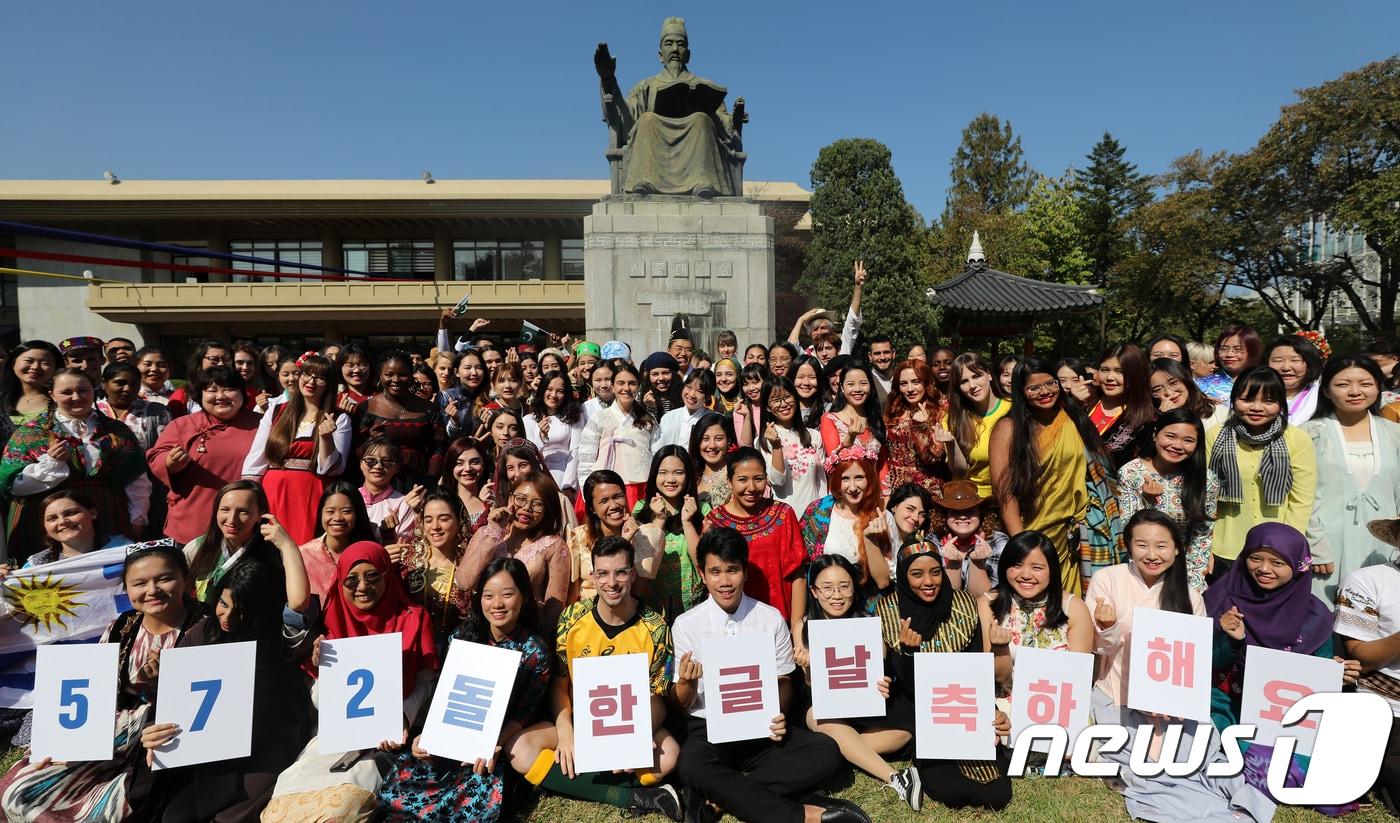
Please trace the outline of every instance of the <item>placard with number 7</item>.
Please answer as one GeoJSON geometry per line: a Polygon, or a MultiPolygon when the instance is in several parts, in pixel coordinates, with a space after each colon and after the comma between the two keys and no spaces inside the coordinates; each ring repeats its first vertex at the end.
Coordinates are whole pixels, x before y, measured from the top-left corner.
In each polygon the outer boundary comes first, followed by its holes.
{"type": "Polygon", "coordinates": [[[40,645],[37,650],[35,682],[31,762],[47,757],[68,762],[108,760],[113,754],[117,695],[118,645],[114,643],[40,645]]]}
{"type": "MultiPolygon", "coordinates": [[[[164,746],[155,750],[153,769],[168,768],[242,757],[250,755],[257,642],[249,641],[205,646],[167,649],[161,653],[155,724],[174,723],[178,728],[176,736],[164,746]]],[[[265,700],[281,699],[276,695],[265,695],[265,700]]]]}
{"type": "Polygon", "coordinates": [[[318,705],[319,727],[317,745],[321,755],[371,748],[386,740],[398,742],[403,736],[402,633],[396,633],[321,641],[318,671],[318,705]]]}

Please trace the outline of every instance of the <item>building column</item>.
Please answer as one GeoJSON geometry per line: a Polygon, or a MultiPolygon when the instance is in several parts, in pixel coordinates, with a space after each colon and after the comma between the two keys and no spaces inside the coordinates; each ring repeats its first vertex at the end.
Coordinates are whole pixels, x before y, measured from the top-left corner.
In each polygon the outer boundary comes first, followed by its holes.
{"type": "Polygon", "coordinates": [[[322,235],[322,265],[329,268],[344,268],[344,257],[342,245],[342,239],[339,233],[332,229],[326,229],[322,235]]]}
{"type": "Polygon", "coordinates": [[[557,280],[562,279],[562,250],[560,236],[556,233],[551,233],[545,236],[543,250],[544,280],[557,280]]]}
{"type": "Polygon", "coordinates": [[[435,233],[434,240],[434,276],[435,280],[448,281],[453,280],[455,276],[454,268],[453,247],[452,236],[448,230],[444,229],[435,233]]]}
{"type": "MultiPolygon", "coordinates": [[[[207,237],[207,246],[211,252],[226,254],[230,252],[230,242],[226,235],[217,234],[207,237]]],[[[231,276],[227,274],[209,273],[207,277],[210,283],[216,282],[221,283],[230,282],[231,276]]],[[[225,260],[211,260],[207,260],[210,266],[221,268],[231,268],[235,267],[231,261],[225,260]]],[[[175,272],[178,277],[177,282],[183,282],[187,273],[175,272]]]]}

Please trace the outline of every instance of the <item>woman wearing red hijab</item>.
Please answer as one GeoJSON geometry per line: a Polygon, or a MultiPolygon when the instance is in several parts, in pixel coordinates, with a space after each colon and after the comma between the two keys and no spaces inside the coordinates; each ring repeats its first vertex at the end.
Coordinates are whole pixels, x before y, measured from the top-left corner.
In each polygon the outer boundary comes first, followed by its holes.
{"type": "MultiPolygon", "coordinates": [[[[324,634],[315,644],[309,673],[316,678],[323,641],[399,632],[402,636],[405,731],[424,700],[430,695],[437,658],[427,611],[410,599],[385,549],[377,543],[362,541],[351,544],[338,557],[334,585],[328,590],[324,612],[324,634]]],[[[341,758],[341,754],[321,754],[315,737],[305,747],[295,763],[280,775],[272,800],[262,815],[264,821],[318,820],[369,821],[376,810],[376,795],[381,779],[370,750],[347,770],[333,773],[330,768],[341,758]]],[[[379,749],[390,750],[403,745],[405,739],[381,742],[379,749]]]]}

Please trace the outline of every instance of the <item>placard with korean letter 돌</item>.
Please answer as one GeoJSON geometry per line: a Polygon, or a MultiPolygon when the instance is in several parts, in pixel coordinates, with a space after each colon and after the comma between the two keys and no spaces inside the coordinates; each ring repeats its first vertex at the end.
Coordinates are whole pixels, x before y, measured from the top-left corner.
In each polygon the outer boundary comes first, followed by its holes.
{"type": "Polygon", "coordinates": [[[781,712],[778,696],[775,643],[770,634],[706,637],[702,642],[703,653],[702,674],[708,740],[711,744],[770,737],[772,720],[781,712]]]}
{"type": "Polygon", "coordinates": [[[36,762],[46,757],[68,762],[110,760],[113,754],[118,680],[118,661],[119,645],[115,643],[76,643],[60,645],[41,645],[37,649],[30,762],[36,762]]]}
{"type": "Polygon", "coordinates": [[[318,672],[318,750],[322,755],[376,747],[383,740],[398,742],[404,734],[402,661],[402,633],[396,632],[335,640],[321,639],[318,672]]]}
{"type": "Polygon", "coordinates": [[[1256,734],[1252,742],[1257,745],[1273,746],[1280,736],[1298,738],[1294,754],[1310,756],[1316,739],[1319,717],[1312,713],[1301,722],[1287,727],[1280,725],[1287,708],[1307,695],[1317,692],[1341,692],[1343,683],[1343,664],[1331,659],[1281,651],[1257,646],[1249,646],[1247,650],[1239,724],[1256,724],[1256,734]]]}
{"type": "Polygon", "coordinates": [[[870,617],[811,621],[807,623],[813,714],[819,720],[886,716],[885,700],[879,692],[878,683],[884,675],[882,638],[879,618],[870,617]]]}
{"type": "MultiPolygon", "coordinates": [[[[1072,742],[1087,725],[1091,706],[1091,691],[1094,674],[1094,658],[1092,654],[1025,647],[1016,649],[1015,670],[1009,713],[1012,729],[1009,743],[1013,743],[1025,728],[1036,725],[1053,725],[1065,728],[1072,742]]],[[[1036,750],[1049,750],[1047,746],[1038,746],[1036,750]]]]}
{"type": "Polygon", "coordinates": [[[651,767],[655,760],[653,741],[648,654],[635,653],[612,656],[580,657],[572,661],[572,683],[575,768],[577,772],[602,772],[620,769],[639,769],[651,767]]]}
{"type": "MultiPolygon", "coordinates": [[[[243,757],[251,752],[257,641],[170,648],[161,652],[155,724],[174,723],[178,726],[177,736],[155,752],[153,768],[168,768],[243,757]]],[[[283,699],[273,695],[265,695],[265,700],[283,699]]]]}
{"type": "Polygon", "coordinates": [[[992,653],[922,653],[915,654],[915,714],[916,756],[920,758],[947,760],[989,760],[994,758],[997,739],[994,727],[995,717],[994,662],[992,653]]]}
{"type": "Polygon", "coordinates": [[[1210,684],[1213,622],[1211,618],[1141,607],[1136,607],[1132,613],[1128,706],[1136,710],[1210,723],[1210,684]]]}
{"type": "Polygon", "coordinates": [[[420,747],[434,755],[469,763],[479,759],[489,760],[496,755],[495,749],[515,682],[521,656],[518,651],[453,639],[437,683],[420,741],[420,747]]]}

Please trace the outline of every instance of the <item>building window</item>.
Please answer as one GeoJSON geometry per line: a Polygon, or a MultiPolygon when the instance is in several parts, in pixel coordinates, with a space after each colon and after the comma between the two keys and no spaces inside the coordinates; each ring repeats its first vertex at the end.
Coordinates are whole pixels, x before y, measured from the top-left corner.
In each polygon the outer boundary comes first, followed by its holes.
{"type": "Polygon", "coordinates": [[[536,280],[544,277],[543,240],[460,240],[453,243],[453,280],[536,280]]]}
{"type": "Polygon", "coordinates": [[[378,275],[430,280],[434,278],[435,268],[434,244],[432,240],[394,240],[390,241],[347,241],[343,243],[344,267],[349,270],[378,275]]]}
{"type": "MultiPolygon", "coordinates": [[[[237,240],[229,242],[230,253],[235,254],[277,260],[287,264],[301,263],[320,266],[323,259],[323,247],[321,241],[277,240],[237,240]]],[[[258,264],[239,261],[230,263],[231,268],[256,272],[248,275],[231,275],[232,282],[276,282],[280,280],[294,282],[304,279],[288,275],[310,274],[314,277],[305,278],[306,282],[316,282],[323,273],[313,269],[304,269],[294,265],[258,264]]]]}
{"type": "Polygon", "coordinates": [[[562,278],[566,280],[582,280],[584,276],[584,245],[582,239],[561,239],[561,270],[562,278]]]}
{"type": "MultiPolygon", "coordinates": [[[[194,254],[171,254],[168,261],[173,264],[201,267],[213,267],[226,268],[230,266],[229,262],[224,260],[214,261],[206,257],[198,256],[194,254]]],[[[198,272],[174,270],[168,270],[169,281],[175,283],[184,283],[191,282],[206,283],[210,281],[210,274],[204,271],[198,272]]],[[[200,241],[167,241],[171,244],[190,248],[207,250],[207,244],[200,241]]],[[[164,269],[155,275],[159,278],[164,269]]]]}

